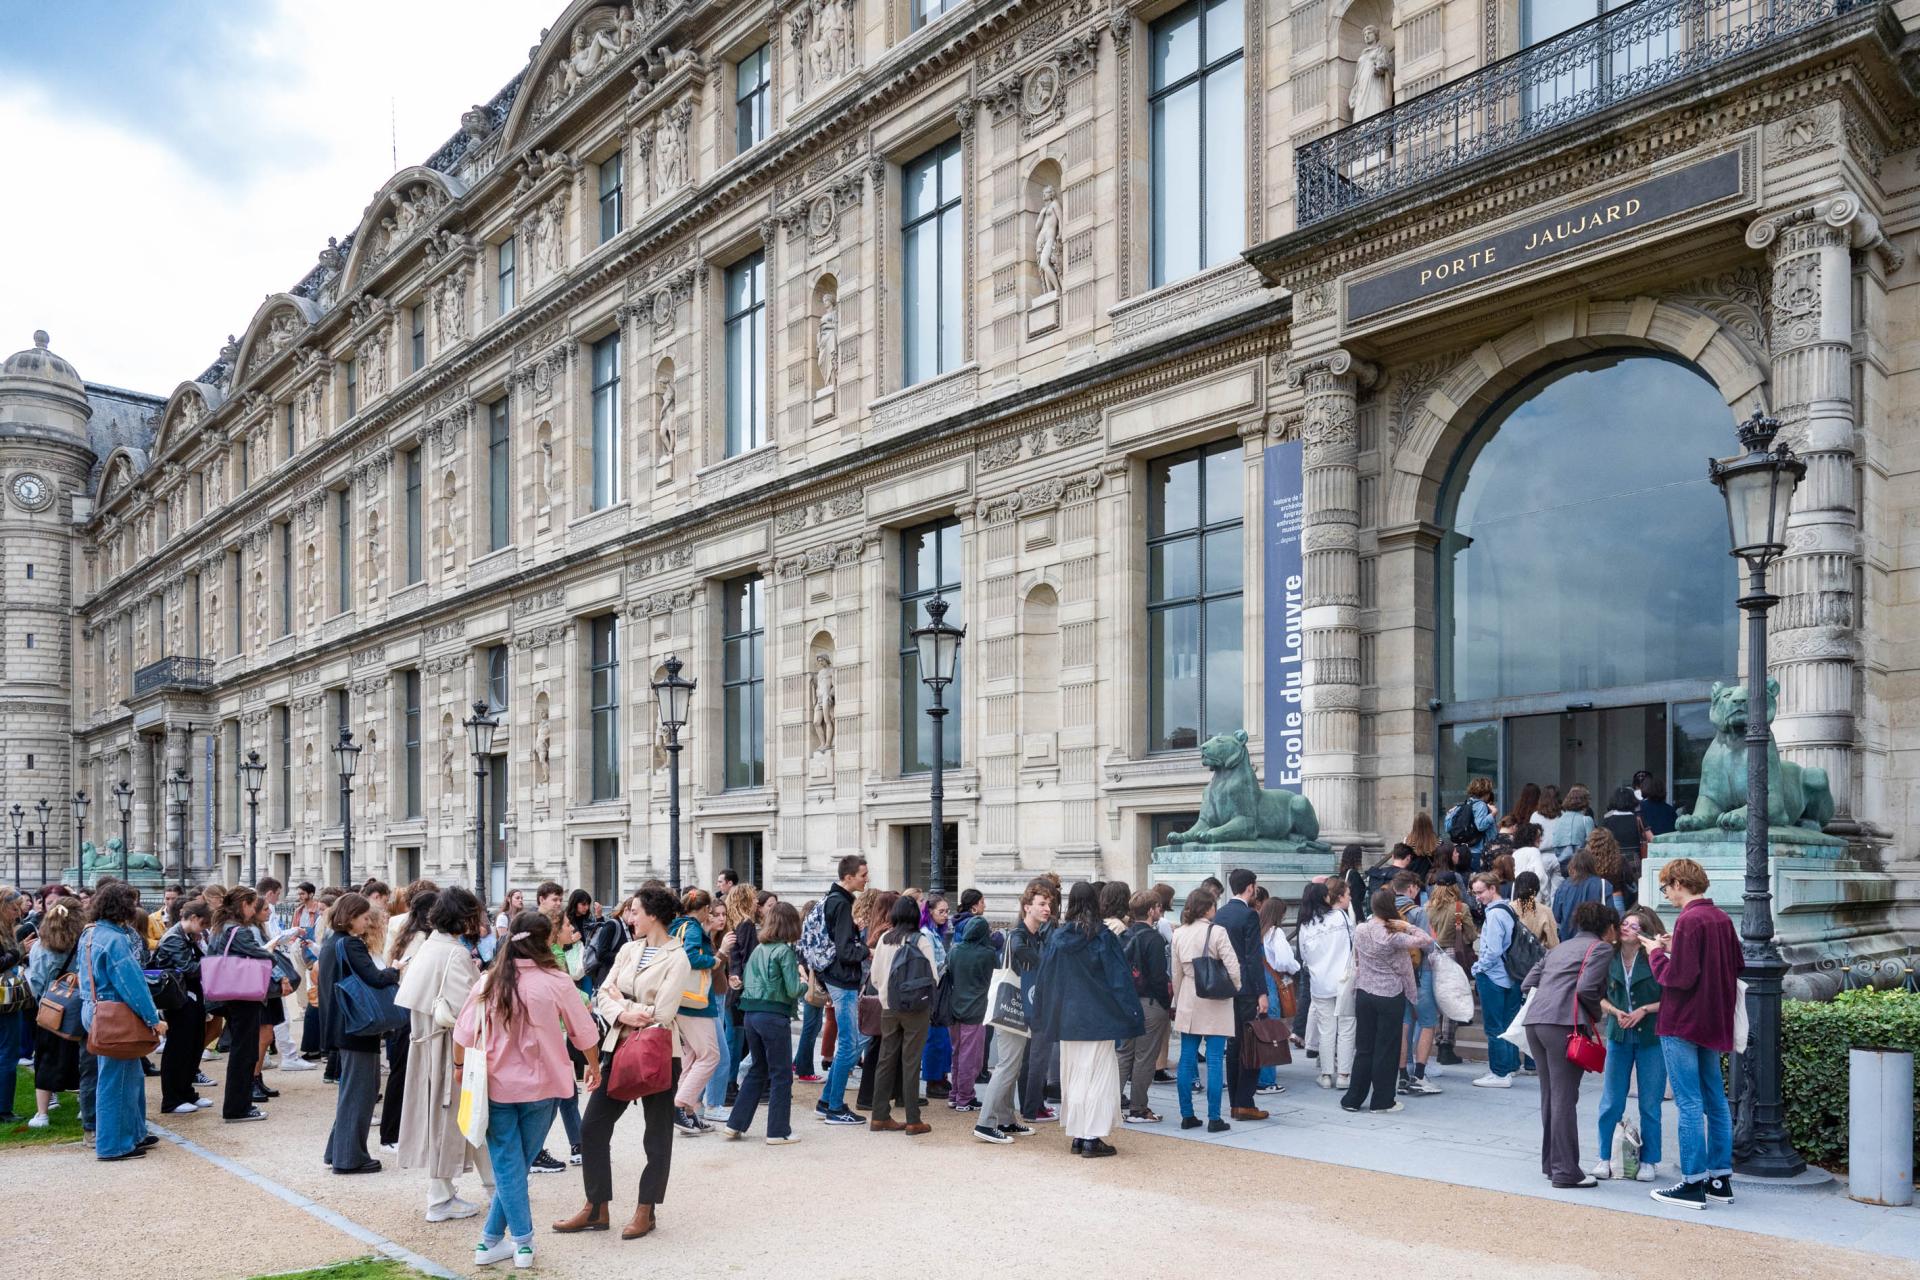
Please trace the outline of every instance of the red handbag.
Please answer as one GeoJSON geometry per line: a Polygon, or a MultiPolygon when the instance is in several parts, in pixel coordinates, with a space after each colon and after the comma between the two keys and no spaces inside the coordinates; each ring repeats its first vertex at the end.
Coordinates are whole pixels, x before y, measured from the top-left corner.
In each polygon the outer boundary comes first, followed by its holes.
{"type": "Polygon", "coordinates": [[[1566,1043],[1566,1058],[1585,1072],[1598,1073],[1604,1070],[1606,1062],[1606,1045],[1589,1029],[1583,1030],[1580,1024],[1578,996],[1581,977],[1594,948],[1590,947],[1583,960],[1574,988],[1570,1022],[1574,1025],[1566,1043]]]}
{"type": "Polygon", "coordinates": [[[607,1095],[615,1101],[628,1102],[662,1092],[670,1086],[672,1079],[673,1049],[672,1033],[664,1027],[648,1026],[633,1031],[624,1038],[613,1055],[605,1086],[607,1095]]]}

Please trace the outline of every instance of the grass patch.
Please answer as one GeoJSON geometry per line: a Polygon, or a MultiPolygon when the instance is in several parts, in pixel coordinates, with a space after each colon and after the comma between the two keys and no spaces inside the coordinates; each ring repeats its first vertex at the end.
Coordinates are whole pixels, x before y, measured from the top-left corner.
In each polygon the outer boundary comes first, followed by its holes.
{"type": "Polygon", "coordinates": [[[57,1094],[57,1107],[49,1113],[50,1123],[45,1129],[29,1129],[27,1121],[37,1111],[32,1069],[23,1067],[18,1074],[12,1109],[18,1120],[0,1125],[0,1147],[50,1144],[65,1142],[79,1142],[82,1136],[77,1095],[71,1092],[57,1094]]]}
{"type": "Polygon", "coordinates": [[[255,1280],[425,1280],[425,1274],[403,1263],[383,1257],[365,1257],[310,1270],[276,1274],[270,1277],[256,1277],[255,1280]]]}

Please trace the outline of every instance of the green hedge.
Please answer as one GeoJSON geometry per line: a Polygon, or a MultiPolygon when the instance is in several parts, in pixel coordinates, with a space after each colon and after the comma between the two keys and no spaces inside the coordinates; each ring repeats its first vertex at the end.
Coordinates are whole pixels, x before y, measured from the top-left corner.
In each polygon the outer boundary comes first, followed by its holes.
{"type": "MultiPolygon", "coordinates": [[[[1903,991],[1858,990],[1843,993],[1831,1002],[1783,1002],[1783,1088],[1789,1128],[1798,1152],[1810,1162],[1827,1166],[1846,1163],[1848,1140],[1849,1049],[1855,1047],[1897,1048],[1920,1054],[1920,995],[1903,991]]],[[[1915,1149],[1920,1155],[1920,1124],[1916,1124],[1915,1149]]]]}

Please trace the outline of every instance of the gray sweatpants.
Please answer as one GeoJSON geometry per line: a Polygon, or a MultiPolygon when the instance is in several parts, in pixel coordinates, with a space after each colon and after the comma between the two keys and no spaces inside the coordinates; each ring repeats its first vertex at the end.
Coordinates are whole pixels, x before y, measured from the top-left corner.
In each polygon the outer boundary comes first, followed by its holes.
{"type": "Polygon", "coordinates": [[[1120,1043],[1119,1067],[1128,1109],[1136,1113],[1147,1110],[1149,1093],[1153,1075],[1167,1042],[1170,1030],[1170,1011],[1154,999],[1140,998],[1145,1030],[1141,1036],[1120,1043]]]}
{"type": "Polygon", "coordinates": [[[1011,1034],[1003,1030],[997,1030],[992,1039],[989,1083],[979,1091],[981,1106],[977,1127],[995,1128],[1016,1122],[1015,1088],[1028,1050],[1028,1038],[1011,1034]]]}

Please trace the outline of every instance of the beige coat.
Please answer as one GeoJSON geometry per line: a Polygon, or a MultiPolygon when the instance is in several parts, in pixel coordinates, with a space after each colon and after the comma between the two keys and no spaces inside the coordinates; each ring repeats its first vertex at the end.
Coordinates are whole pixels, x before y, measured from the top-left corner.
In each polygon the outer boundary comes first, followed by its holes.
{"type": "Polygon", "coordinates": [[[486,1148],[472,1148],[461,1133],[457,1121],[459,1073],[454,1066],[451,1028],[435,1024],[433,1008],[440,999],[456,1013],[464,1006],[480,970],[461,940],[436,932],[424,940],[404,967],[395,1002],[411,1012],[410,1042],[399,1141],[399,1160],[402,1167],[427,1169],[430,1178],[453,1179],[470,1166],[480,1169],[484,1182],[492,1183],[486,1148]]]}
{"type": "Polygon", "coordinates": [[[603,1055],[611,1054],[631,1028],[617,1021],[628,1009],[638,1008],[651,1014],[654,1025],[664,1026],[672,1032],[674,1057],[683,1056],[677,1017],[682,994],[690,984],[692,968],[679,939],[670,937],[652,963],[643,970],[637,969],[645,943],[631,940],[621,948],[606,979],[595,994],[595,1008],[610,1027],[602,1045],[603,1055]]]}
{"type": "Polygon", "coordinates": [[[1175,932],[1172,945],[1173,981],[1175,996],[1172,1024],[1174,1029],[1184,1034],[1231,1037],[1235,1034],[1233,1004],[1231,998],[1203,999],[1194,990],[1193,961],[1205,951],[1223,962],[1237,989],[1240,982],[1240,966],[1227,931],[1207,919],[1180,926],[1175,932]]]}

